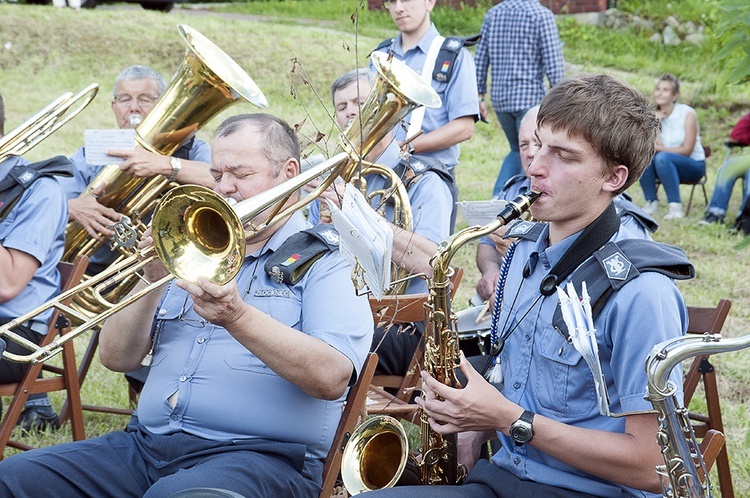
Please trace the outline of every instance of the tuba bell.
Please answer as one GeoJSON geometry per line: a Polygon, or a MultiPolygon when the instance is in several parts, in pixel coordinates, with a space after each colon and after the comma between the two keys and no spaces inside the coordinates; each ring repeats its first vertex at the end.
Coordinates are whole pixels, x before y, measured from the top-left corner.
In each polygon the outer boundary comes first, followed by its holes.
{"type": "Polygon", "coordinates": [[[386,54],[375,53],[372,61],[380,74],[360,113],[359,125],[352,126],[339,137],[341,151],[326,161],[262,193],[231,206],[222,197],[205,187],[190,185],[176,187],[163,196],[154,212],[152,223],[153,246],[140,250],[52,300],[0,327],[0,340],[12,340],[31,352],[24,355],[2,352],[2,359],[20,363],[41,363],[59,353],[63,345],[104,322],[107,318],[175,277],[193,281],[201,276],[221,285],[234,278],[240,269],[245,253],[247,235],[257,233],[280,221],[316,198],[339,176],[349,182],[361,159],[405,116],[420,105],[437,106],[441,102],[436,92],[412,70],[400,61],[388,59],[386,54]],[[37,346],[13,331],[18,326],[49,310],[53,308],[64,313],[76,326],[62,337],[44,347],[37,346]],[[106,290],[124,280],[140,277],[139,271],[158,257],[171,274],[115,302],[107,300],[106,290]],[[63,304],[69,297],[78,295],[83,292],[89,293],[102,311],[93,316],[63,304]],[[313,193],[293,203],[288,202],[302,186],[319,176],[328,174],[326,178],[313,193]],[[263,212],[262,222],[257,220],[263,212]]]}
{"type": "MultiPolygon", "coordinates": [[[[180,24],[177,29],[187,45],[186,55],[168,87],[145,118],[136,127],[136,141],[139,146],[156,153],[170,155],[195,134],[202,126],[231,105],[244,100],[260,108],[267,108],[267,101],[260,89],[238,64],[206,37],[191,27],[180,24]]],[[[134,177],[121,171],[118,165],[112,164],[104,167],[81,196],[95,192],[100,203],[121,213],[126,218],[115,226],[115,245],[124,256],[133,254],[132,246],[145,228],[143,220],[149,216],[161,196],[174,185],[161,175],[149,178],[134,177]]],[[[66,245],[63,261],[72,261],[78,255],[91,256],[106,243],[91,237],[79,223],[71,221],[66,228],[66,245]]],[[[91,317],[104,310],[90,293],[86,292],[74,298],[74,306],[91,317]]],[[[124,281],[108,292],[107,300],[115,302],[130,291],[136,280],[132,278],[124,281]]]]}

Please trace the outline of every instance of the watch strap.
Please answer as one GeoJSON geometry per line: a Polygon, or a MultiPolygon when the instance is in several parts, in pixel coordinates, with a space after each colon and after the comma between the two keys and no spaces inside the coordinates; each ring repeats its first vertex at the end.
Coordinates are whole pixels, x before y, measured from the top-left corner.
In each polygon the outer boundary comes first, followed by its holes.
{"type": "Polygon", "coordinates": [[[178,174],[181,169],[182,165],[181,159],[176,157],[170,157],[170,163],[172,170],[172,172],[169,178],[169,181],[172,182],[176,181],[178,174]]]}

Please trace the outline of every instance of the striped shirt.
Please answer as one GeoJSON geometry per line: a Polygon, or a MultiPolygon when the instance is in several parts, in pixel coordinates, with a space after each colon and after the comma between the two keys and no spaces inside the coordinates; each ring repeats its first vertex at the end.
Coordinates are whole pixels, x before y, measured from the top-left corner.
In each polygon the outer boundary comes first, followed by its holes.
{"type": "Polygon", "coordinates": [[[491,82],[491,99],[494,110],[502,112],[511,112],[524,110],[538,104],[546,93],[544,81],[545,74],[551,87],[564,78],[564,64],[560,38],[553,13],[535,0],[506,0],[486,12],[481,32],[482,37],[477,46],[475,57],[478,94],[485,94],[489,66],[491,82]]]}

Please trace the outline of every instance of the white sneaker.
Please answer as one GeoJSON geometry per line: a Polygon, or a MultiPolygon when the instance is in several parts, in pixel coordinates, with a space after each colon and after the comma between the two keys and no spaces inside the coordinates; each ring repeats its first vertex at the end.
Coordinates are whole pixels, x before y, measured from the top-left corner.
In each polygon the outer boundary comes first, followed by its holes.
{"type": "Polygon", "coordinates": [[[676,203],[670,202],[669,205],[669,212],[664,217],[665,220],[676,219],[680,219],[684,217],[681,203],[677,202],[676,203]]]}
{"type": "Polygon", "coordinates": [[[653,215],[657,211],[659,206],[658,201],[659,200],[654,200],[652,201],[647,201],[643,208],[642,208],[645,213],[649,215],[653,215]]]}

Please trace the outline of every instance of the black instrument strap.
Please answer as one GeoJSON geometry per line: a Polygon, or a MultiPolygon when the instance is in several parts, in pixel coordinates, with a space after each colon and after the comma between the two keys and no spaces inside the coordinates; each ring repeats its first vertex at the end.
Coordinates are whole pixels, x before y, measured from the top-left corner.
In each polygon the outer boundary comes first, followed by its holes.
{"type": "Polygon", "coordinates": [[[610,203],[598,218],[585,229],[543,279],[540,285],[540,291],[542,295],[549,296],[554,293],[559,283],[564,281],[570,274],[596,251],[609,241],[619,228],[620,220],[613,203],[610,203]]]}

